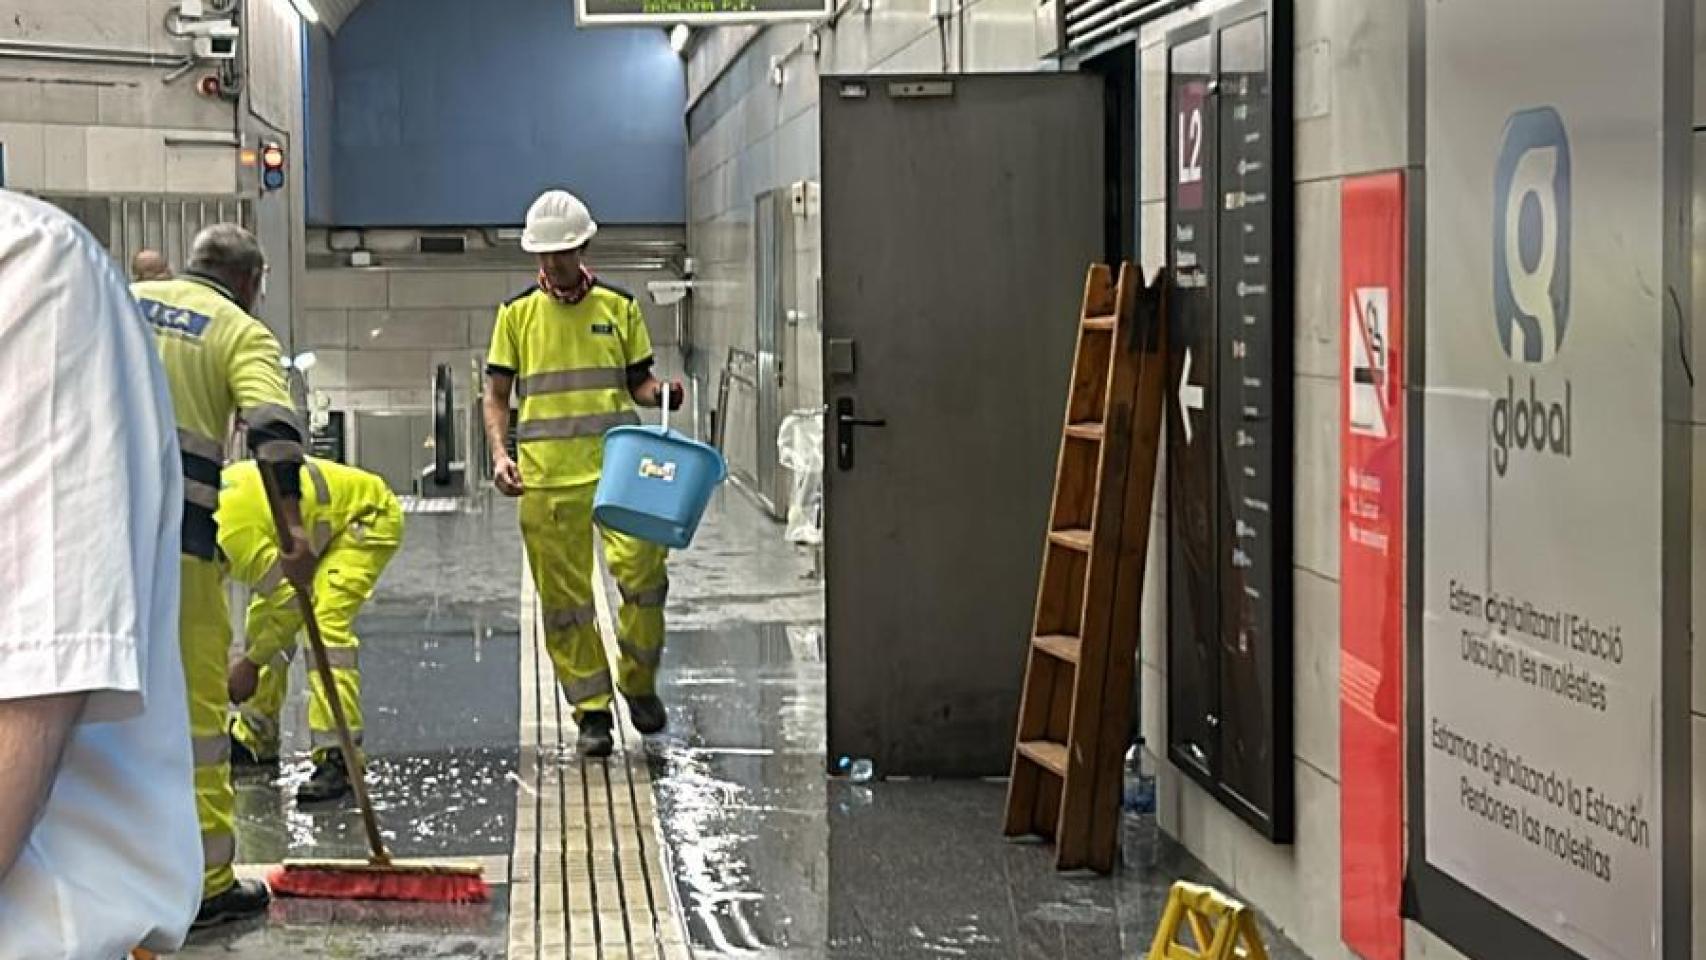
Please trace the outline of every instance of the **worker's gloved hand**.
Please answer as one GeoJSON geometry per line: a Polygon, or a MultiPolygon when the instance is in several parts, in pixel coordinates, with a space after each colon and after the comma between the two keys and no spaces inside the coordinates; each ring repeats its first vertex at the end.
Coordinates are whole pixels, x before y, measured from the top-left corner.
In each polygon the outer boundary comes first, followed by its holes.
{"type": "Polygon", "coordinates": [[[287,546],[281,545],[280,567],[286,579],[301,595],[311,597],[318,559],[313,554],[306,531],[294,530],[291,544],[287,546]]]}
{"type": "Polygon", "coordinates": [[[524,491],[523,479],[516,462],[504,453],[494,457],[493,464],[494,484],[499,491],[508,497],[519,497],[524,491]]]}
{"type": "Polygon", "coordinates": [[[259,667],[244,657],[240,657],[229,667],[228,676],[229,696],[232,703],[241,704],[246,702],[255,695],[258,684],[259,667]]]}

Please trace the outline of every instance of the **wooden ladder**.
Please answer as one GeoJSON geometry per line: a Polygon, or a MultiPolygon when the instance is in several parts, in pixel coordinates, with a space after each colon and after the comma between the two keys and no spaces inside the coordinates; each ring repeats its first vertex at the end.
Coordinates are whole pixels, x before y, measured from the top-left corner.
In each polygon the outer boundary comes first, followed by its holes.
{"type": "Polygon", "coordinates": [[[1112,870],[1117,856],[1119,811],[1157,456],[1161,438],[1165,348],[1162,276],[1146,288],[1133,265],[1124,264],[1116,285],[1108,266],[1092,266],[1086,286],[1023,691],[1007,803],[1005,834],[1053,839],[1059,869],[1112,870]]]}

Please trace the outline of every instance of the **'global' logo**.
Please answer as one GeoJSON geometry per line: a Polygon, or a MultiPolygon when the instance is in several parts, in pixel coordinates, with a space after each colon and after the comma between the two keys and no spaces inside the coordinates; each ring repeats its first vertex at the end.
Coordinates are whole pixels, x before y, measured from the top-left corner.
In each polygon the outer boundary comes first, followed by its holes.
{"type": "MultiPolygon", "coordinates": [[[[1502,146],[1495,169],[1493,203],[1493,314],[1502,348],[1511,361],[1525,365],[1542,365],[1554,358],[1562,345],[1569,321],[1571,246],[1571,164],[1569,144],[1561,116],[1549,106],[1515,112],[1506,122],[1502,146]]],[[[1507,376],[1502,395],[1494,395],[1489,432],[1493,467],[1500,478],[1506,475],[1514,450],[1570,458],[1573,444],[1573,389],[1568,379],[1544,387],[1532,372],[1520,387],[1516,377],[1507,376]]]]}
{"type": "Polygon", "coordinates": [[[1535,364],[1549,361],[1562,345],[1569,319],[1571,251],[1571,154],[1562,119],[1553,108],[1543,107],[1516,112],[1506,122],[1504,142],[1496,166],[1493,211],[1493,298],[1497,331],[1505,353],[1516,362],[1535,364]]]}

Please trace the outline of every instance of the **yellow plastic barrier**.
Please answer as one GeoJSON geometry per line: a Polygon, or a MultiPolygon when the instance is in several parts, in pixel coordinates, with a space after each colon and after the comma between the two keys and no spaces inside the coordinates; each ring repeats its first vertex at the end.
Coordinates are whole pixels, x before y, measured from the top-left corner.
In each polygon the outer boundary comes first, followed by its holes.
{"type": "Polygon", "coordinates": [[[1254,913],[1246,906],[1208,887],[1181,881],[1174,884],[1147,960],[1267,960],[1268,956],[1256,925],[1254,913]],[[1193,943],[1180,943],[1180,934],[1188,932],[1193,943]]]}

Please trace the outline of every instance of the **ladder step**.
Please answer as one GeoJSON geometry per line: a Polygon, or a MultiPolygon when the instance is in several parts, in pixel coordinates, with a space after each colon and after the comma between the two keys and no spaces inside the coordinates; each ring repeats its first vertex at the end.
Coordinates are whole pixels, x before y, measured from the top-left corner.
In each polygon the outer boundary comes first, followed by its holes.
{"type": "Polygon", "coordinates": [[[1019,744],[1020,754],[1060,777],[1065,777],[1068,760],[1068,753],[1065,745],[1049,741],[1024,741],[1019,744]]]}
{"type": "Polygon", "coordinates": [[[1080,638],[1067,635],[1044,635],[1033,638],[1033,645],[1036,649],[1057,659],[1075,664],[1080,662],[1082,642],[1080,638]]]}
{"type": "Polygon", "coordinates": [[[1099,441],[1103,440],[1105,435],[1105,428],[1103,424],[1092,422],[1069,424],[1065,430],[1067,436],[1082,440],[1099,441]]]}
{"type": "Polygon", "coordinates": [[[1093,538],[1091,531],[1084,529],[1053,530],[1049,534],[1049,540],[1055,544],[1070,549],[1089,554],[1092,548],[1093,538]]]}
{"type": "Polygon", "coordinates": [[[1118,319],[1113,316],[1084,318],[1082,325],[1084,330],[1091,331],[1114,331],[1118,319]]]}

